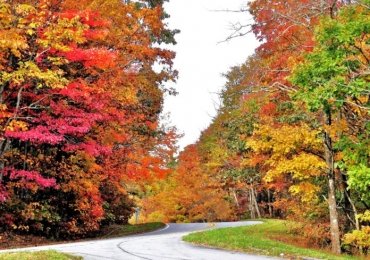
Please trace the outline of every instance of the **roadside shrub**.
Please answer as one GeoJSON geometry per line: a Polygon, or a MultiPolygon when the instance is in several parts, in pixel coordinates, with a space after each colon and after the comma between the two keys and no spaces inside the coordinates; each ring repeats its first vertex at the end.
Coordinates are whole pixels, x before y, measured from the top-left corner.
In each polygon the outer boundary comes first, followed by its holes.
{"type": "Polygon", "coordinates": [[[343,240],[343,244],[347,247],[354,253],[358,253],[368,255],[370,250],[370,211],[368,210],[363,214],[356,215],[358,219],[361,224],[361,229],[359,230],[354,230],[351,232],[344,235],[343,240]]]}

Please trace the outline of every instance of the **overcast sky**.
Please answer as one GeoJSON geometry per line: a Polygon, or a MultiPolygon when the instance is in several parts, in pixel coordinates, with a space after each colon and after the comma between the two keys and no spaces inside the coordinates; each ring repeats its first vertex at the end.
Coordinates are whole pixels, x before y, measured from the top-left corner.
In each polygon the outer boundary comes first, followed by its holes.
{"type": "Polygon", "coordinates": [[[221,74],[227,72],[230,67],[243,63],[249,55],[253,53],[258,44],[252,34],[225,43],[221,43],[231,32],[231,24],[238,22],[245,24],[252,22],[248,13],[216,12],[214,10],[237,10],[241,8],[245,8],[247,0],[172,0],[165,4],[165,9],[172,17],[166,21],[171,29],[180,29],[181,33],[176,38],[178,44],[170,49],[176,51],[175,67],[179,72],[179,78],[174,88],[180,93],[176,96],[169,96],[165,98],[164,112],[170,112],[170,120],[185,136],[178,142],[181,148],[196,141],[201,133],[210,123],[215,114],[219,101],[216,93],[220,92],[225,82],[221,74]]]}

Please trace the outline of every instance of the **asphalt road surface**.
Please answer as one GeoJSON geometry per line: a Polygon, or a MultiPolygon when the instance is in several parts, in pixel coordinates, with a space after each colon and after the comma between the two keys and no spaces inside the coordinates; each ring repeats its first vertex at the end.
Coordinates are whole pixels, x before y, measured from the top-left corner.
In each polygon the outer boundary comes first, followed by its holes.
{"type": "Polygon", "coordinates": [[[102,260],[106,259],[115,260],[206,260],[239,260],[243,259],[258,260],[266,260],[277,259],[269,257],[250,255],[241,253],[194,246],[182,241],[182,237],[191,232],[213,228],[242,226],[256,224],[256,222],[246,221],[242,222],[224,222],[213,225],[205,223],[179,224],[169,224],[163,229],[145,234],[111,239],[89,241],[36,247],[22,249],[6,250],[7,252],[16,251],[36,251],[52,249],[63,252],[81,256],[87,260],[102,260]]]}

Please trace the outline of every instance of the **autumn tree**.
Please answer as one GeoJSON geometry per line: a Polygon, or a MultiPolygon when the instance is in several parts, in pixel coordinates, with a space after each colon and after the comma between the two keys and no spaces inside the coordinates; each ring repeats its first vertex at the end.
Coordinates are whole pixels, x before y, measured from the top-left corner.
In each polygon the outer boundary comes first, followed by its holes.
{"type": "Polygon", "coordinates": [[[233,211],[231,205],[226,199],[226,194],[222,189],[216,178],[208,175],[202,170],[200,158],[197,149],[197,145],[190,145],[185,148],[179,156],[179,162],[173,173],[169,175],[165,182],[158,186],[159,190],[153,189],[154,195],[149,197],[143,201],[144,213],[147,219],[151,220],[171,222],[191,222],[228,220],[233,219],[233,211]]]}
{"type": "MultiPolygon", "coordinates": [[[[204,171],[216,175],[226,191],[239,190],[233,195],[236,206],[242,201],[241,195],[247,187],[247,179],[254,176],[259,208],[265,207],[264,194],[267,190],[269,210],[281,217],[291,216],[305,221],[307,227],[322,226],[316,241],[322,245],[331,241],[333,251],[339,254],[341,234],[355,228],[360,229],[360,224],[355,215],[359,212],[363,213],[368,207],[366,192],[368,185],[366,174],[368,170],[368,43],[368,1],[272,1],[259,0],[249,3],[249,9],[254,19],[252,30],[261,43],[255,54],[244,64],[233,68],[225,75],[228,81],[220,96],[223,102],[213,123],[203,132],[197,145],[204,171]],[[306,208],[299,209],[298,203],[305,204],[306,208]],[[331,237],[325,234],[330,228],[331,237]]],[[[348,241],[361,241],[358,234],[357,238],[348,236],[348,241]]],[[[302,229],[308,236],[312,236],[312,231],[302,229]]]]}
{"type": "Polygon", "coordinates": [[[81,236],[99,230],[100,224],[114,222],[121,223],[126,222],[132,211],[132,205],[122,182],[142,173],[137,166],[129,171],[121,168],[114,170],[122,155],[129,164],[137,163],[155,173],[164,174],[164,163],[159,156],[154,156],[152,151],[171,144],[165,142],[167,133],[157,127],[158,115],[161,110],[162,92],[159,85],[165,80],[174,79],[176,73],[171,70],[172,53],[152,46],[155,36],[158,40],[166,29],[162,22],[162,9],[160,5],[139,7],[133,4],[114,2],[115,6],[107,5],[107,9],[116,7],[124,11],[131,20],[124,18],[108,19],[82,1],[76,6],[69,5],[67,1],[61,2],[39,1],[14,1],[10,3],[3,1],[1,5],[1,32],[2,36],[1,53],[1,181],[0,192],[2,201],[0,222],[9,228],[53,236],[81,236]],[[165,68],[159,73],[154,72],[150,66],[157,61],[163,62],[165,68]],[[120,42],[112,36],[120,30],[127,35],[118,34],[124,40],[120,42]],[[132,28],[138,35],[121,29],[132,28]],[[141,22],[144,16],[145,24],[141,22]]]}
{"type": "MultiPolygon", "coordinates": [[[[273,89],[277,89],[292,94],[297,91],[286,76],[290,75],[296,63],[304,59],[304,54],[312,51],[315,45],[319,45],[324,44],[313,37],[315,28],[319,22],[321,16],[327,15],[327,20],[338,20],[337,16],[341,8],[345,8],[346,4],[357,4],[345,1],[289,1],[279,4],[266,1],[255,1],[250,4],[250,10],[256,21],[252,28],[258,39],[263,42],[257,51],[264,59],[268,60],[267,67],[269,73],[264,78],[265,82],[260,82],[273,89]]],[[[323,146],[326,147],[327,168],[331,177],[328,185],[330,194],[329,198],[333,251],[340,252],[339,226],[339,222],[334,189],[334,156],[331,137],[328,137],[328,133],[324,131],[325,140],[323,146]]],[[[352,200],[347,195],[344,188],[342,191],[348,201],[352,200]]],[[[321,68],[318,62],[316,69],[320,70],[321,68]]],[[[306,97],[311,100],[311,96],[309,93],[306,97]]],[[[313,117],[319,119],[320,115],[318,114],[313,117]]],[[[312,80],[312,78],[307,78],[307,80],[312,80]]],[[[343,185],[347,184],[344,180],[343,185]]]]}
{"type": "MultiPolygon", "coordinates": [[[[366,5],[368,1],[365,1],[364,5],[355,5],[347,7],[341,9],[336,19],[323,19],[316,34],[317,47],[295,71],[291,82],[299,86],[298,98],[305,101],[310,110],[321,110],[324,115],[322,126],[325,130],[324,135],[325,158],[328,166],[329,192],[329,205],[333,218],[331,222],[339,223],[336,214],[335,187],[334,188],[336,166],[339,162],[345,182],[348,174],[348,180],[354,189],[355,179],[369,171],[368,151],[368,137],[369,133],[367,119],[369,115],[369,102],[368,98],[369,84],[367,73],[369,65],[369,47],[368,43],[369,31],[369,10],[366,5]],[[335,155],[338,151],[342,151],[344,163],[340,163],[335,155]],[[346,127],[342,129],[335,128],[344,120],[346,127]]],[[[339,231],[333,230],[332,234],[334,243],[333,251],[340,252],[339,231]]],[[[355,205],[350,199],[353,210],[357,212],[355,205]]],[[[364,185],[359,185],[356,189],[360,188],[360,194],[363,189],[364,185]]],[[[361,200],[365,199],[361,194],[361,200]]]]}

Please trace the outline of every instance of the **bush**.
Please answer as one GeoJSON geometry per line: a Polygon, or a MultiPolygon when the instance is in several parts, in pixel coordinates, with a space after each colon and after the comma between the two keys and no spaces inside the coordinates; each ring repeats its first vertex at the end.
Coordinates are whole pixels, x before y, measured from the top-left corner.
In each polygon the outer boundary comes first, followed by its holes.
{"type": "Polygon", "coordinates": [[[370,250],[370,217],[370,211],[368,210],[363,214],[356,215],[358,219],[361,224],[361,229],[359,230],[355,230],[343,236],[343,244],[353,250],[350,251],[356,251],[362,254],[368,255],[370,250]]]}

